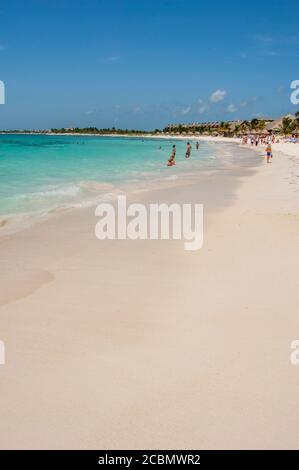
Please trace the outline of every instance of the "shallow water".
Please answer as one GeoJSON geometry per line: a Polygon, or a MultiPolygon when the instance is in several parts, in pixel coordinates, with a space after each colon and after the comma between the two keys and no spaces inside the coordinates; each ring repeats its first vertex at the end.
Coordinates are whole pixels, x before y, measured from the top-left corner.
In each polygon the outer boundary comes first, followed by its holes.
{"type": "Polygon", "coordinates": [[[204,168],[215,168],[217,159],[217,145],[204,142],[200,144],[200,150],[196,151],[194,142],[190,161],[185,159],[186,141],[175,140],[177,148],[177,163],[175,167],[168,168],[166,164],[170,154],[173,140],[109,137],[26,135],[0,135],[0,219],[22,214],[45,213],[60,207],[81,206],[93,201],[109,198],[123,191],[123,187],[138,188],[146,188],[149,183],[155,180],[172,180],[204,168]]]}

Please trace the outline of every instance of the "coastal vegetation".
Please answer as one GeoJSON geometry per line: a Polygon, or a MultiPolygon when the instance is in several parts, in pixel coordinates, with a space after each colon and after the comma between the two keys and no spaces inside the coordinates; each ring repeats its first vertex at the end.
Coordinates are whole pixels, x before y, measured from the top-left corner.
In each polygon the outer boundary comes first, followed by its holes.
{"type": "Polygon", "coordinates": [[[161,134],[168,135],[200,135],[223,136],[227,137],[240,136],[248,134],[277,134],[286,136],[299,135],[299,110],[293,115],[287,115],[275,120],[273,119],[262,119],[254,118],[250,120],[222,121],[192,123],[188,124],[184,123],[170,124],[162,130],[158,129],[149,131],[136,129],[122,129],[113,127],[109,128],[100,128],[93,126],[80,128],[80,127],[53,128],[46,130],[1,130],[0,133],[17,134],[56,134],[101,135],[148,136],[161,134]]]}
{"type": "Polygon", "coordinates": [[[211,122],[184,124],[172,124],[164,128],[163,132],[171,135],[178,134],[220,135],[230,137],[238,135],[251,134],[265,134],[270,133],[285,135],[295,135],[299,133],[299,111],[297,111],[295,115],[296,116],[288,115],[276,120],[272,119],[261,119],[255,118],[249,121],[247,120],[211,122]]]}
{"type": "MultiPolygon", "coordinates": [[[[75,134],[84,134],[105,135],[109,134],[114,135],[137,135],[152,134],[152,132],[142,130],[134,129],[118,129],[114,127],[110,128],[106,128],[88,127],[82,128],[76,127],[74,128],[59,128],[61,129],[52,128],[51,131],[52,133],[61,134],[66,134],[70,133],[75,134]]],[[[161,132],[157,128],[154,132],[155,133],[161,132]]]]}

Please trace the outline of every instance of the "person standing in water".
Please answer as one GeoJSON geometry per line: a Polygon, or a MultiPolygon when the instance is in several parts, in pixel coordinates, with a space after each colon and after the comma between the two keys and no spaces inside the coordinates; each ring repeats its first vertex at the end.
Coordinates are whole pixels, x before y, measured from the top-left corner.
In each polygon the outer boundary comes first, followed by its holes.
{"type": "Polygon", "coordinates": [[[169,159],[168,160],[167,166],[171,166],[175,165],[176,149],[176,145],[173,145],[171,155],[169,159]]]}
{"type": "Polygon", "coordinates": [[[197,140],[196,145],[196,150],[199,150],[199,143],[197,140]]]}
{"type": "Polygon", "coordinates": [[[189,142],[187,142],[186,155],[185,154],[186,158],[190,158],[192,146],[191,145],[189,142]]]}

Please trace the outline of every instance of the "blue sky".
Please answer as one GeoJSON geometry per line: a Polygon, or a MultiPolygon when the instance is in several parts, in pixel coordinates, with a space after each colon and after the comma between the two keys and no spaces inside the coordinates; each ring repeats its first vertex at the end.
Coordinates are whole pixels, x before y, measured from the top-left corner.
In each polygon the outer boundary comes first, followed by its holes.
{"type": "Polygon", "coordinates": [[[82,126],[137,128],[147,129],[164,127],[168,122],[184,122],[276,116],[298,110],[289,100],[291,80],[299,79],[299,0],[252,0],[248,2],[232,1],[166,0],[0,0],[0,78],[6,85],[6,104],[0,106],[0,128],[40,128],[82,126]]]}

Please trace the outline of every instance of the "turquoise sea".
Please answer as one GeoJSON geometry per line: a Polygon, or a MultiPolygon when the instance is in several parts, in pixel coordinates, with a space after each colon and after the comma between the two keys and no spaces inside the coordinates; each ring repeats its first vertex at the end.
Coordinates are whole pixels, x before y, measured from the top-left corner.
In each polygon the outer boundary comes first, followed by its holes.
{"type": "Polygon", "coordinates": [[[76,136],[34,135],[19,135],[0,135],[0,219],[10,216],[35,213],[43,213],[58,207],[81,206],[90,202],[112,197],[125,187],[140,188],[155,180],[176,178],[183,174],[187,174],[213,163],[215,156],[215,144],[201,143],[200,150],[196,151],[194,143],[191,160],[184,159],[186,141],[158,139],[76,136]],[[177,144],[177,165],[171,168],[166,165],[173,143],[177,144]]]}

